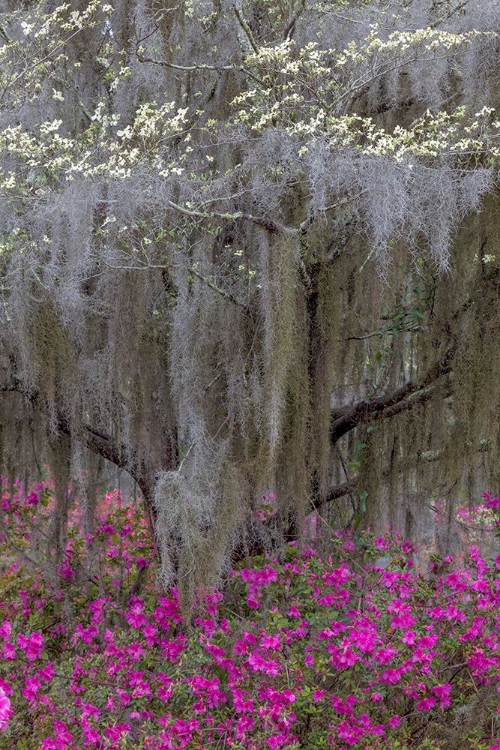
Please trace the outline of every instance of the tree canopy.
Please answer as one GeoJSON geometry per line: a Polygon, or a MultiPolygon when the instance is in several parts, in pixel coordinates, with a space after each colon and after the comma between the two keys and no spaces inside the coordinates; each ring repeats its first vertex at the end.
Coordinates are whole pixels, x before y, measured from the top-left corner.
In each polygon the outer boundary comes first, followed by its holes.
{"type": "MultiPolygon", "coordinates": [[[[497,179],[500,154],[498,99],[500,7],[488,1],[238,0],[185,0],[171,7],[159,0],[0,2],[0,352],[2,368],[1,459],[4,474],[30,479],[48,462],[59,494],[51,543],[57,555],[63,546],[71,476],[86,488],[87,526],[92,529],[92,482],[102,458],[128,471],[139,485],[157,535],[165,583],[177,580],[187,598],[195,585],[211,583],[232,557],[297,536],[309,511],[328,506],[350,523],[390,525],[409,535],[425,534],[433,512],[451,520],[458,496],[498,482],[498,448],[500,331],[497,179]],[[255,519],[262,494],[276,497],[277,513],[267,524],[255,519]]],[[[454,542],[445,523],[439,549],[448,552],[454,542]]]]}

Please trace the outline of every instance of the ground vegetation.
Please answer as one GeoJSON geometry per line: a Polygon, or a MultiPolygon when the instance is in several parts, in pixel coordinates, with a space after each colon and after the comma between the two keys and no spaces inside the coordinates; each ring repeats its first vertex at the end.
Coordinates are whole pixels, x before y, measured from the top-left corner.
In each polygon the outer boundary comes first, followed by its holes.
{"type": "MultiPolygon", "coordinates": [[[[72,500],[69,479],[79,484],[89,534],[95,530],[95,479],[103,462],[128,472],[139,487],[158,545],[164,583],[178,583],[184,600],[228,570],[231,561],[300,537],[308,513],[329,506],[344,525],[391,525],[406,536],[425,539],[434,514],[453,519],[458,499],[499,482],[499,208],[497,185],[500,144],[498,61],[500,9],[488,1],[333,2],[260,0],[231,3],[188,0],[171,7],[156,0],[3,3],[0,7],[0,244],[1,470],[27,484],[49,464],[57,497],[48,547],[57,565],[62,561],[72,500]],[[254,520],[262,499],[273,495],[275,505],[266,525],[254,520]]],[[[459,542],[449,523],[435,543],[446,554],[459,542]]]]}

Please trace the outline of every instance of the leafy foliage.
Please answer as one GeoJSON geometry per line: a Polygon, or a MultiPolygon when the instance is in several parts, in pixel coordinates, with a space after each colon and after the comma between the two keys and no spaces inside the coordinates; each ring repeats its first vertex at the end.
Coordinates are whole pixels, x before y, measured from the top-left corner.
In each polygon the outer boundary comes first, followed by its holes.
{"type": "MultiPolygon", "coordinates": [[[[24,495],[20,486],[14,496],[3,495],[3,518],[9,532],[1,536],[3,569],[0,612],[0,688],[3,694],[0,713],[10,700],[10,715],[0,730],[0,747],[63,750],[87,748],[199,748],[225,746],[237,748],[412,748],[495,750],[499,738],[500,644],[497,636],[500,556],[489,564],[475,547],[470,548],[464,565],[438,559],[427,574],[415,572],[413,545],[389,534],[378,537],[366,531],[355,538],[344,533],[330,535],[331,554],[322,560],[315,551],[290,546],[281,561],[270,557],[249,559],[233,571],[225,595],[213,589],[197,592],[197,608],[190,627],[181,619],[177,590],[167,597],[158,592],[148,570],[152,548],[137,507],[114,490],[97,507],[97,528],[92,538],[83,532],[79,502],[72,515],[64,561],[55,580],[32,561],[51,516],[52,491],[45,484],[24,495]]],[[[498,514],[498,498],[487,496],[481,512],[498,514]]]]}
{"type": "MultiPolygon", "coordinates": [[[[154,0],[19,4],[0,4],[1,365],[2,373],[1,464],[9,476],[35,475],[48,459],[57,482],[53,547],[59,564],[71,500],[65,491],[71,475],[83,486],[89,475],[89,451],[129,471],[140,487],[156,526],[165,583],[178,583],[183,601],[189,601],[194,587],[229,570],[232,555],[299,537],[308,509],[328,501],[333,486],[345,480],[356,505],[353,516],[368,523],[390,509],[393,524],[413,535],[428,519],[418,504],[438,482],[429,461],[422,470],[420,458],[440,450],[441,490],[455,506],[459,488],[497,481],[499,463],[492,448],[486,466],[477,466],[477,446],[497,445],[495,429],[485,415],[500,408],[496,355],[498,207],[490,197],[498,175],[498,11],[490,2],[452,3],[306,2],[181,3],[169,9],[154,0]],[[280,511],[265,529],[253,517],[260,496],[274,492],[280,511]],[[353,451],[361,442],[367,446],[360,463],[353,451]]],[[[93,501],[89,491],[87,527],[91,530],[93,501]]],[[[449,535],[441,540],[443,551],[454,547],[449,535]]]]}

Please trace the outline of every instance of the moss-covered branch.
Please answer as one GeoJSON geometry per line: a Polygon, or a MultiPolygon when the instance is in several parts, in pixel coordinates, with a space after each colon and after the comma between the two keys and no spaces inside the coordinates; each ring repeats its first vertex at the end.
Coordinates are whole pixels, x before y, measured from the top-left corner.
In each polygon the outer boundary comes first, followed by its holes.
{"type": "MultiPolygon", "coordinates": [[[[415,405],[423,403],[435,396],[437,389],[443,385],[441,378],[450,374],[455,353],[454,347],[447,351],[443,358],[433,365],[422,380],[415,382],[411,381],[394,391],[372,399],[364,399],[350,406],[333,411],[331,421],[330,438],[333,445],[348,432],[362,424],[366,425],[378,420],[392,417],[402,412],[412,409],[415,405]]],[[[451,380],[447,377],[444,391],[445,395],[450,395],[451,380]]]]}

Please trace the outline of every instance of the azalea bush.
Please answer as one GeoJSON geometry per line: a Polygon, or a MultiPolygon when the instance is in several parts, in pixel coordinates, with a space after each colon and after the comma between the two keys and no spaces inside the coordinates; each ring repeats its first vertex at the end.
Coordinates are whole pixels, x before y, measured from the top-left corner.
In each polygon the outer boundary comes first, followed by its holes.
{"type": "MultiPolygon", "coordinates": [[[[25,494],[22,489],[4,494],[1,557],[4,566],[0,592],[0,747],[36,750],[230,748],[243,750],[286,749],[408,748],[496,750],[500,747],[500,556],[487,561],[474,546],[461,566],[449,558],[437,561],[426,576],[414,570],[412,545],[394,536],[332,534],[330,555],[321,557],[312,549],[287,548],[280,559],[252,558],[233,570],[224,592],[214,590],[199,592],[191,623],[183,621],[175,588],[167,596],[156,584],[153,545],[139,507],[114,491],[104,497],[93,532],[83,530],[78,502],[73,509],[64,556],[55,576],[42,566],[43,540],[50,535],[52,492],[46,483],[25,494]]],[[[483,505],[499,517],[500,500],[486,494],[483,505]]]]}

